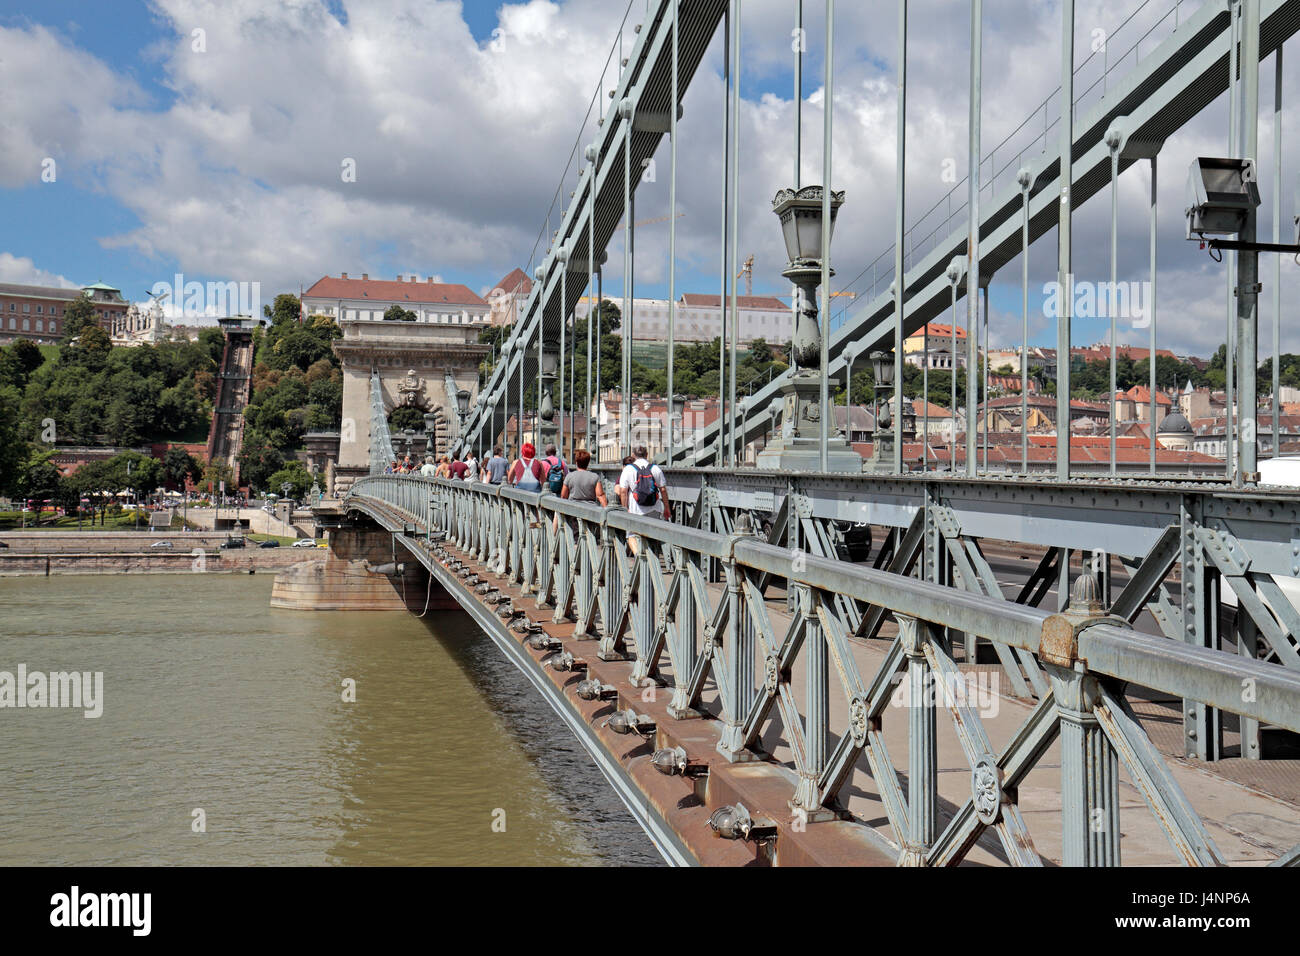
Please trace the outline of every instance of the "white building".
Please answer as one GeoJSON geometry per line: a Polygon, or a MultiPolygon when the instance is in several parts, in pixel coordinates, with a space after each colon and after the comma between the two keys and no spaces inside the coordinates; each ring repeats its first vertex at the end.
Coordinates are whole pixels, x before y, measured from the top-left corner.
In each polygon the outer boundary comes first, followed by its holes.
{"type": "Polygon", "coordinates": [[[305,315],[320,314],[330,316],[340,323],[346,320],[382,320],[385,312],[394,304],[414,313],[417,322],[441,324],[476,324],[488,321],[489,304],[463,284],[436,283],[431,280],[420,281],[413,275],[406,277],[398,276],[396,280],[371,280],[367,274],[351,278],[344,272],[339,279],[328,275],[317,281],[301,296],[305,315]]]}
{"type": "MultiPolygon", "coordinates": [[[[791,306],[772,296],[738,296],[739,346],[746,347],[759,337],[770,344],[780,346],[792,339],[793,325],[791,306]]],[[[720,336],[724,316],[719,304],[720,295],[682,294],[677,303],[673,340],[678,343],[707,343],[720,336]]],[[[637,342],[666,343],[668,338],[669,299],[635,298],[632,303],[633,334],[637,342]]],[[[585,319],[591,306],[591,298],[583,297],[575,307],[576,317],[585,319]]],[[[726,314],[728,336],[732,332],[729,296],[726,314]]],[[[607,299],[622,308],[622,298],[616,295],[606,295],[607,299]]]]}
{"type": "Polygon", "coordinates": [[[516,268],[498,282],[486,296],[490,309],[490,324],[497,326],[511,326],[517,322],[524,304],[531,293],[533,285],[532,281],[520,268],[516,268]]]}

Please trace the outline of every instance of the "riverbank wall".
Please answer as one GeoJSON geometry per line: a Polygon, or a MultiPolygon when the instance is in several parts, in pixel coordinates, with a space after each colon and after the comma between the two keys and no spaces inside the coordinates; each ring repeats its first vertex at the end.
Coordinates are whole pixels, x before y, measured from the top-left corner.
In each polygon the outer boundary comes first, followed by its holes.
{"type": "Polygon", "coordinates": [[[299,567],[323,566],[327,557],[324,549],[295,549],[283,547],[272,549],[212,550],[197,548],[190,550],[162,550],[155,552],[130,552],[120,551],[27,553],[0,549],[0,576],[43,576],[80,574],[275,573],[299,567]]]}

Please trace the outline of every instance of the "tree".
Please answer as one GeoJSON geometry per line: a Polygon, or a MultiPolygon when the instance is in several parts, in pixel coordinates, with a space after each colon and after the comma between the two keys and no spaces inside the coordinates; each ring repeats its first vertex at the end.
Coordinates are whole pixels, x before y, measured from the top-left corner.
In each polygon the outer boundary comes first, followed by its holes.
{"type": "Polygon", "coordinates": [[[64,311],[62,340],[66,343],[74,340],[82,333],[83,329],[89,326],[94,326],[98,327],[99,323],[92,301],[84,293],[77,297],[73,301],[64,311]]]}
{"type": "Polygon", "coordinates": [[[285,456],[262,435],[254,433],[246,435],[238,457],[239,469],[239,477],[242,484],[263,489],[268,488],[271,476],[285,465],[285,456]]]}
{"type": "Polygon", "coordinates": [[[615,302],[603,298],[596,308],[596,314],[599,320],[598,328],[602,337],[618,330],[621,326],[621,310],[615,302]]]}
{"type": "Polygon", "coordinates": [[[223,357],[225,345],[225,334],[220,328],[205,328],[200,331],[198,338],[198,344],[210,358],[214,365],[219,365],[223,357]]]}
{"type": "Polygon", "coordinates": [[[283,293],[276,296],[272,305],[263,306],[264,316],[272,321],[273,326],[281,326],[291,323],[297,323],[301,315],[301,304],[299,299],[291,294],[283,293]]]}
{"type": "Polygon", "coordinates": [[[54,449],[41,449],[35,446],[22,465],[18,476],[17,489],[21,498],[32,501],[34,510],[38,515],[45,503],[58,495],[62,476],[58,468],[51,461],[54,449]]]}
{"type": "Polygon", "coordinates": [[[18,339],[7,348],[0,348],[0,385],[13,385],[21,389],[26,387],[32,373],[44,363],[44,356],[36,345],[25,339],[18,339]]]}
{"type": "Polygon", "coordinates": [[[213,495],[219,492],[223,481],[227,490],[233,490],[235,484],[233,470],[223,461],[215,461],[206,465],[199,481],[199,486],[213,495]]]}
{"type": "Polygon", "coordinates": [[[112,347],[110,336],[100,325],[96,324],[84,327],[77,341],[77,349],[89,354],[94,354],[106,358],[112,347]]]}
{"type": "Polygon", "coordinates": [[[393,304],[384,312],[383,319],[389,321],[416,321],[417,315],[412,311],[404,309],[399,304],[393,304]]]}
{"type": "Polygon", "coordinates": [[[163,473],[166,481],[178,490],[185,490],[186,480],[197,481],[203,471],[199,462],[183,448],[179,446],[173,445],[168,448],[163,460],[163,473]]]}
{"type": "Polygon", "coordinates": [[[396,434],[408,428],[414,431],[422,432],[424,428],[423,414],[419,409],[408,406],[398,406],[388,417],[390,432],[396,434]]]}
{"type": "Polygon", "coordinates": [[[293,365],[305,371],[314,363],[328,356],[331,352],[329,344],[311,330],[301,329],[291,332],[280,339],[274,349],[283,360],[286,366],[293,365]]]}
{"type": "Polygon", "coordinates": [[[26,448],[20,437],[20,425],[19,414],[21,395],[17,388],[11,385],[0,384],[0,494],[9,495],[15,492],[26,452],[26,448]]]}
{"type": "Polygon", "coordinates": [[[153,493],[164,481],[163,463],[151,457],[137,452],[129,451],[117,454],[106,463],[110,474],[120,490],[130,490],[138,497],[143,498],[153,493]]]}
{"type": "Polygon", "coordinates": [[[283,494],[282,486],[286,483],[291,485],[288,496],[299,500],[306,496],[314,479],[300,460],[295,459],[286,463],[285,466],[270,476],[266,489],[276,494],[283,494]]]}

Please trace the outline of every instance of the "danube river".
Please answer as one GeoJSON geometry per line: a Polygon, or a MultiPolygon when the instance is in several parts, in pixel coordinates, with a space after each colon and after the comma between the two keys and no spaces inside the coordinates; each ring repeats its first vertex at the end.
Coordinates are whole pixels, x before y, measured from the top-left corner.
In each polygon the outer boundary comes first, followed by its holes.
{"type": "Polygon", "coordinates": [[[0,804],[0,864],[354,865],[655,864],[660,858],[579,746],[467,616],[455,613],[306,613],[268,608],[272,577],[216,574],[0,578],[0,672],[103,672],[102,716],[87,719],[82,709],[0,707],[0,732],[5,798],[0,804]],[[355,702],[344,701],[347,681],[355,681],[355,702]]]}

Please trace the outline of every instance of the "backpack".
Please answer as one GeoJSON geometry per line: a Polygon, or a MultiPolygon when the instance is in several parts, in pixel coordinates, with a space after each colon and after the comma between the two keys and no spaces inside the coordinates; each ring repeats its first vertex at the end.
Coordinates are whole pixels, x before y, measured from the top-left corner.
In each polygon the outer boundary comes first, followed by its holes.
{"type": "Polygon", "coordinates": [[[658,487],[653,475],[651,468],[635,465],[636,473],[636,483],[634,489],[635,498],[638,504],[643,507],[649,507],[656,503],[658,495],[658,487]]]}
{"type": "Polygon", "coordinates": [[[547,485],[550,492],[557,495],[561,493],[565,476],[564,468],[562,464],[558,459],[553,459],[547,474],[547,485]]]}

